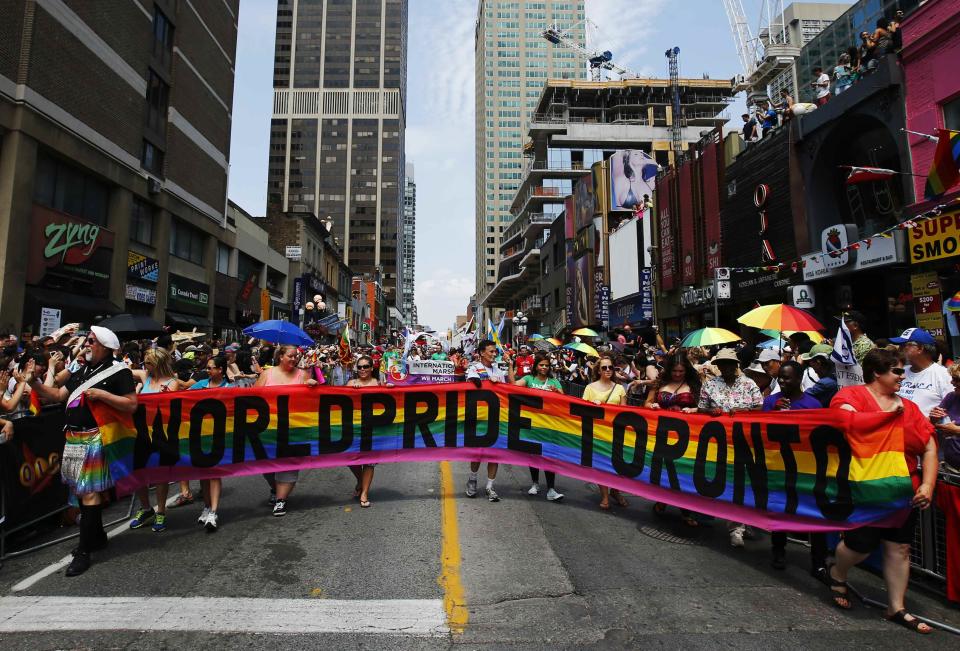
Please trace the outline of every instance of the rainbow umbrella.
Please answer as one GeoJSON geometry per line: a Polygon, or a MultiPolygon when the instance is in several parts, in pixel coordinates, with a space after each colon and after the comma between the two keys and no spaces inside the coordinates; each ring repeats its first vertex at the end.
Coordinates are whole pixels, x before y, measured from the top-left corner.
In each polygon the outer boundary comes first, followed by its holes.
{"type": "Polygon", "coordinates": [[[708,346],[739,341],[742,337],[726,329],[714,327],[708,327],[692,331],[685,337],[681,343],[681,347],[687,348],[692,347],[708,346]]]}
{"type": "Polygon", "coordinates": [[[957,292],[954,296],[946,301],[946,306],[949,311],[957,312],[960,311],[960,292],[957,292]]]}
{"type": "Polygon", "coordinates": [[[775,304],[761,306],[749,311],[737,319],[739,323],[762,330],[766,329],[780,331],[818,331],[825,328],[816,319],[802,310],[783,304],[775,304]]]}
{"type": "Polygon", "coordinates": [[[529,336],[527,341],[537,341],[545,339],[545,337],[541,334],[537,333],[529,336]]]}
{"type": "Polygon", "coordinates": [[[591,337],[599,337],[600,335],[595,331],[589,328],[581,328],[572,332],[573,335],[591,337]]]}
{"type": "Polygon", "coordinates": [[[579,352],[597,357],[599,356],[598,352],[592,347],[584,343],[580,342],[570,343],[563,346],[563,347],[579,352]]]}
{"type": "MultiPolygon", "coordinates": [[[[771,329],[763,329],[759,332],[769,337],[776,339],[780,337],[788,338],[797,332],[802,332],[800,331],[793,331],[789,330],[785,331],[779,331],[771,329]]],[[[806,333],[814,344],[821,343],[824,339],[823,335],[816,331],[801,331],[806,333]]]]}
{"type": "Polygon", "coordinates": [[[547,341],[555,346],[559,347],[563,345],[562,341],[556,338],[550,337],[552,338],[547,338],[546,341],[547,341]]]}

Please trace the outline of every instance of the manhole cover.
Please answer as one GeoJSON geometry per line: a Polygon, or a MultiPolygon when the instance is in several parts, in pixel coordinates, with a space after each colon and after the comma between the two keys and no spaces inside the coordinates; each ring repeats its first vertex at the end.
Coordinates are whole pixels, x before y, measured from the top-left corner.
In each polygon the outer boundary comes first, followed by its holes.
{"type": "Polygon", "coordinates": [[[698,540],[676,535],[648,525],[638,526],[638,530],[642,533],[656,540],[675,544],[688,545],[697,545],[702,544],[698,540]]]}

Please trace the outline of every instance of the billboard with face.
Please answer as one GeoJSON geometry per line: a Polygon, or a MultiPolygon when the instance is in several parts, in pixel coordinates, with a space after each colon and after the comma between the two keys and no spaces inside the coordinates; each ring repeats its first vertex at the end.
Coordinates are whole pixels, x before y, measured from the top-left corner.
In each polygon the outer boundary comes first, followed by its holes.
{"type": "Polygon", "coordinates": [[[596,212],[596,199],[593,190],[593,178],[591,174],[586,174],[576,181],[573,189],[574,227],[575,233],[587,226],[591,224],[596,212]]]}
{"type": "Polygon", "coordinates": [[[634,210],[642,202],[644,195],[652,197],[655,181],[659,167],[655,160],[648,154],[641,150],[622,150],[616,152],[610,159],[609,163],[610,171],[610,211],[634,210]]]}

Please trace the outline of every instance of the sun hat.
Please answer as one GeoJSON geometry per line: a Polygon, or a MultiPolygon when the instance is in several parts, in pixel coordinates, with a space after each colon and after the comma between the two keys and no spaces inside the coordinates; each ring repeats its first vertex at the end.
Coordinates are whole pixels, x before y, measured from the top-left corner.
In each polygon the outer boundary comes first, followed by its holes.
{"type": "Polygon", "coordinates": [[[765,349],[761,351],[757,360],[761,364],[771,361],[781,361],[781,356],[777,351],[770,349],[765,349]]]}
{"type": "Polygon", "coordinates": [[[736,351],[731,348],[723,348],[712,358],[711,363],[716,364],[719,362],[729,362],[731,361],[740,364],[740,360],[737,356],[736,351]]]}
{"type": "Polygon", "coordinates": [[[816,357],[820,357],[830,360],[833,351],[833,347],[827,344],[817,344],[810,348],[808,353],[799,356],[802,361],[809,361],[816,357]]]}

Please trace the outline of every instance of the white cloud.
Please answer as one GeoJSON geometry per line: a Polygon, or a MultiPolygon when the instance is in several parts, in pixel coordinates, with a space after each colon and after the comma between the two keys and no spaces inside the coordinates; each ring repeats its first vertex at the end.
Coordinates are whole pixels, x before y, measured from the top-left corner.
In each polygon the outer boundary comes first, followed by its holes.
{"type": "Polygon", "coordinates": [[[614,56],[614,62],[643,76],[660,76],[664,74],[662,53],[649,53],[647,40],[653,34],[659,14],[666,5],[666,0],[586,0],[586,16],[596,24],[600,30],[587,29],[588,48],[598,50],[610,50],[614,56]]]}

